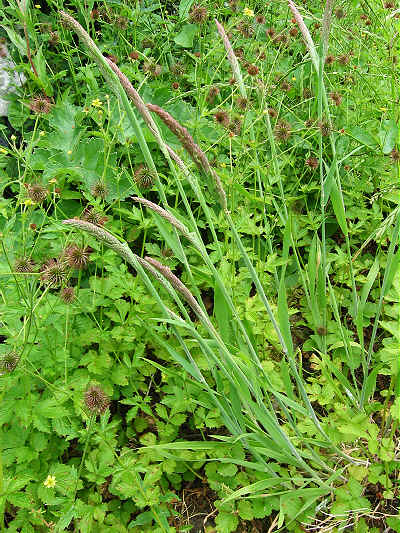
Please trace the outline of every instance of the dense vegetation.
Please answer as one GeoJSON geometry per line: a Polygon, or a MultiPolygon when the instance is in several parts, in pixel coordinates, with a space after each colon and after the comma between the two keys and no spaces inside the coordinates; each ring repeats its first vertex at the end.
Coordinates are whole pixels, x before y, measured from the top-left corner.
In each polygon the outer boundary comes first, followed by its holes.
{"type": "Polygon", "coordinates": [[[145,0],[94,2],[51,0],[32,5],[26,0],[1,0],[0,56],[11,57],[27,81],[9,97],[8,117],[1,118],[0,177],[0,384],[1,398],[0,527],[5,531],[150,532],[379,532],[400,531],[400,414],[399,127],[399,4],[379,1],[309,2],[218,0],[211,2],[145,0]]]}

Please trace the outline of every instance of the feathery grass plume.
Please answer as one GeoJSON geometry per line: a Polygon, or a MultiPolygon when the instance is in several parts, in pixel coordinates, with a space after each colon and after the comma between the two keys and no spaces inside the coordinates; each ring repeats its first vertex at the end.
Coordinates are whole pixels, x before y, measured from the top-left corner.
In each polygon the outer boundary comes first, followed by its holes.
{"type": "Polygon", "coordinates": [[[158,205],[146,199],[138,197],[130,197],[135,201],[139,203],[144,205],[156,213],[169,222],[179,231],[186,237],[190,239],[189,232],[188,228],[177,219],[169,212],[158,205]]]}
{"type": "Polygon", "coordinates": [[[103,228],[93,224],[90,222],[77,219],[67,219],[63,220],[63,224],[70,225],[77,228],[85,231],[108,245],[129,263],[131,264],[132,260],[132,253],[127,244],[121,242],[114,236],[109,232],[103,228]]]}
{"type": "MultiPolygon", "coordinates": [[[[198,167],[211,176],[214,182],[219,195],[221,205],[224,212],[227,208],[227,204],[226,195],[219,177],[211,167],[206,155],[196,143],[186,128],[184,127],[166,111],[154,104],[147,104],[148,109],[156,113],[167,126],[171,132],[175,134],[198,167]]],[[[170,147],[166,145],[167,150],[172,158],[184,172],[186,174],[185,165],[170,147]]]]}
{"type": "Polygon", "coordinates": [[[164,265],[157,260],[153,258],[146,256],[145,260],[163,275],[171,284],[184,298],[199,318],[205,319],[204,312],[190,291],[176,275],[172,272],[170,268],[164,265]]]}
{"type": "Polygon", "coordinates": [[[132,101],[145,121],[147,125],[159,143],[164,144],[158,132],[158,128],[141,97],[129,80],[121,71],[116,64],[111,62],[106,59],[110,67],[117,76],[120,82],[126,93],[132,101]]]}
{"type": "Polygon", "coordinates": [[[239,84],[243,84],[243,82],[238,61],[231,44],[222,25],[215,19],[215,23],[217,27],[218,32],[222,39],[224,44],[225,50],[226,50],[228,59],[231,65],[232,71],[236,80],[239,84]]]}
{"type": "Polygon", "coordinates": [[[207,173],[211,171],[208,159],[205,154],[195,142],[188,130],[184,127],[166,111],[157,105],[151,104],[147,104],[147,108],[151,111],[157,114],[164,123],[178,138],[197,166],[202,169],[207,173]]]}
{"type": "Polygon", "coordinates": [[[80,39],[87,47],[89,54],[96,63],[106,81],[116,94],[118,94],[119,88],[118,83],[110,69],[110,63],[113,64],[112,61],[108,60],[103,56],[93,40],[80,24],[70,15],[64,11],[60,11],[60,15],[63,23],[68,26],[74,29],[80,39]]]}
{"type": "Polygon", "coordinates": [[[292,0],[288,0],[288,3],[301,32],[306,46],[310,54],[311,59],[316,70],[318,73],[319,67],[319,61],[318,56],[313,40],[307,27],[304,22],[303,18],[296,6],[292,0]]]}
{"type": "Polygon", "coordinates": [[[323,54],[325,55],[328,49],[329,35],[330,31],[332,14],[333,4],[333,0],[326,0],[325,7],[323,15],[322,32],[322,40],[324,48],[323,49],[323,54]]]}

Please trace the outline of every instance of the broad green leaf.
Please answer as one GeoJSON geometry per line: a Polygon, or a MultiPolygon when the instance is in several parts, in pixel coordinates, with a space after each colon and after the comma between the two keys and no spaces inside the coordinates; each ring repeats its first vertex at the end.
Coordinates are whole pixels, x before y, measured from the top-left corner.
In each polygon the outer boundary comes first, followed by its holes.
{"type": "Polygon", "coordinates": [[[335,215],[338,223],[344,235],[347,236],[348,234],[348,229],[342,195],[340,194],[336,180],[333,180],[332,184],[331,193],[331,200],[335,215]]]}
{"type": "Polygon", "coordinates": [[[3,25],[0,25],[0,26],[4,28],[7,33],[10,40],[16,47],[22,55],[27,55],[27,48],[26,41],[11,28],[7,26],[3,25]]]}
{"type": "Polygon", "coordinates": [[[392,151],[396,144],[398,137],[398,127],[394,119],[392,119],[383,121],[383,128],[379,131],[379,135],[381,142],[382,146],[382,150],[384,154],[388,154],[392,151]]]}
{"type": "Polygon", "coordinates": [[[369,132],[365,129],[364,129],[357,126],[350,129],[349,133],[353,138],[357,140],[362,144],[370,148],[377,148],[378,146],[378,142],[376,138],[369,132]]]}
{"type": "Polygon", "coordinates": [[[196,34],[198,30],[198,26],[194,24],[186,24],[182,29],[178,35],[174,39],[176,44],[185,48],[191,48],[193,45],[193,41],[196,34]]]}
{"type": "Polygon", "coordinates": [[[192,5],[194,1],[195,0],[181,0],[179,4],[179,16],[181,19],[186,18],[192,5]]]}

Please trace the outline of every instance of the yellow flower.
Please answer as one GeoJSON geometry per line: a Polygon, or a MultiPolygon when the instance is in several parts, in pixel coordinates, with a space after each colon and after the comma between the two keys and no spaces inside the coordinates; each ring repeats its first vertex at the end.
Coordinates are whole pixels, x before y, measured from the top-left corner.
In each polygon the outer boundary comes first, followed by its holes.
{"type": "Polygon", "coordinates": [[[40,9],[41,9],[41,5],[37,4],[36,3],[35,8],[40,9]]]}
{"type": "Polygon", "coordinates": [[[72,150],[68,150],[67,153],[69,155],[73,154],[72,153],[72,150]]]}
{"type": "Polygon", "coordinates": [[[91,104],[94,107],[101,107],[102,105],[102,101],[101,103],[100,99],[97,98],[93,100],[91,104]]]}
{"type": "Polygon", "coordinates": [[[296,81],[296,77],[294,76],[292,76],[292,81],[296,81]]]}
{"type": "Polygon", "coordinates": [[[243,14],[246,16],[250,17],[254,17],[254,11],[251,9],[247,7],[245,7],[243,11],[243,14]]]}
{"type": "Polygon", "coordinates": [[[24,201],[24,205],[27,206],[33,205],[33,201],[31,199],[27,199],[24,201]]]}
{"type": "Polygon", "coordinates": [[[16,140],[16,136],[15,135],[11,135],[10,139],[12,140],[10,141],[15,141],[16,140]]]}
{"type": "Polygon", "coordinates": [[[221,164],[220,162],[220,166],[223,168],[226,168],[226,164],[227,163],[223,162],[221,164]]]}
{"type": "Polygon", "coordinates": [[[52,475],[48,475],[46,479],[43,483],[46,488],[54,488],[56,484],[56,477],[52,475]]]}
{"type": "Polygon", "coordinates": [[[45,132],[44,131],[40,131],[39,134],[40,138],[41,137],[45,135],[45,132]]]}

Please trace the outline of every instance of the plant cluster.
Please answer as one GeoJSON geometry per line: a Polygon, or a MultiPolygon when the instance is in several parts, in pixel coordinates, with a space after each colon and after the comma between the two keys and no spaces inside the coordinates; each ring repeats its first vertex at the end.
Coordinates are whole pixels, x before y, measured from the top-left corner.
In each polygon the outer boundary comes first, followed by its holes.
{"type": "Polygon", "coordinates": [[[0,125],[4,146],[0,146],[0,427],[0,528],[14,532],[52,531],[169,533],[190,531],[231,532],[400,531],[400,403],[399,132],[397,47],[398,6],[394,3],[308,3],[219,0],[213,3],[184,0],[97,3],[59,0],[37,4],[0,0],[1,36],[26,83],[9,97],[8,116],[0,125]]]}

